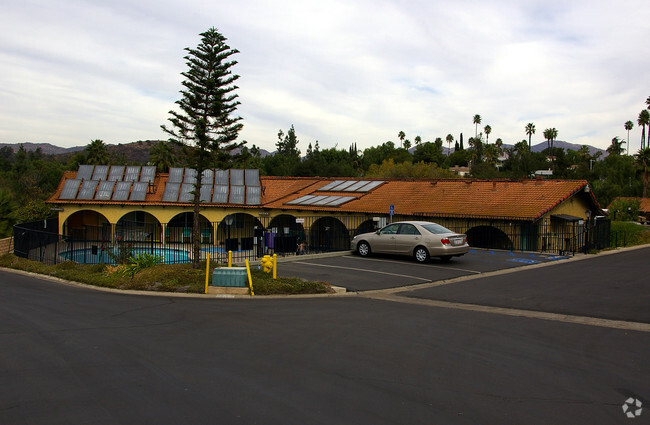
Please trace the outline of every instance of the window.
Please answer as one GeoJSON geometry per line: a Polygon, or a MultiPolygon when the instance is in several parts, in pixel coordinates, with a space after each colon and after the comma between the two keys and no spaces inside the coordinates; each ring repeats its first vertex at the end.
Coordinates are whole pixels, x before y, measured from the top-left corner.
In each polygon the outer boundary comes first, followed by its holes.
{"type": "Polygon", "coordinates": [[[414,225],[410,224],[401,224],[399,230],[398,234],[413,235],[420,235],[420,233],[414,225]]]}
{"type": "Polygon", "coordinates": [[[427,230],[434,234],[438,234],[455,233],[450,230],[438,224],[434,223],[429,223],[431,224],[426,224],[421,227],[423,227],[427,230]]]}
{"type": "Polygon", "coordinates": [[[389,225],[380,230],[380,234],[396,234],[398,230],[399,225],[397,224],[393,224],[389,225]]]}

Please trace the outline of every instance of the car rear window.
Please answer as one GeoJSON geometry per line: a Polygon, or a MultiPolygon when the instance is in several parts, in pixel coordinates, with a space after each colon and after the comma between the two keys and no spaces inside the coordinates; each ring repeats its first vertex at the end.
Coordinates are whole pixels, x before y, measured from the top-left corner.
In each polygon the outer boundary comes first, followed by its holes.
{"type": "Polygon", "coordinates": [[[438,234],[455,233],[450,230],[438,224],[434,223],[432,223],[428,224],[422,225],[424,228],[434,234],[438,234]]]}

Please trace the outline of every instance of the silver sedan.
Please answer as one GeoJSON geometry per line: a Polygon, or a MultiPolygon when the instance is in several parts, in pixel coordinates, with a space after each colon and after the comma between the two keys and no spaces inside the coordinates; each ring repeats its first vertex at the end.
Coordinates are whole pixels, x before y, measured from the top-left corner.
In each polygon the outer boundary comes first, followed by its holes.
{"type": "Polygon", "coordinates": [[[470,248],[468,244],[466,235],[456,233],[436,223],[420,221],[405,221],[390,224],[375,232],[361,234],[354,237],[351,243],[351,249],[360,255],[365,257],[373,253],[392,254],[413,256],[417,262],[426,262],[432,257],[439,257],[444,261],[448,261],[454,256],[461,256],[468,252],[470,248]]]}

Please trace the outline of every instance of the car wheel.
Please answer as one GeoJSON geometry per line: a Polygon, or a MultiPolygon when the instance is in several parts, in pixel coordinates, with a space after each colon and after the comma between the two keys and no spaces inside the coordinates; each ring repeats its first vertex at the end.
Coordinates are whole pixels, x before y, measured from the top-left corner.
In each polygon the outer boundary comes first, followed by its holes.
{"type": "Polygon", "coordinates": [[[365,257],[369,255],[371,251],[368,243],[364,241],[360,242],[357,247],[357,251],[360,256],[365,257]]]}
{"type": "Polygon", "coordinates": [[[414,257],[416,261],[420,263],[424,263],[428,261],[429,259],[429,253],[427,249],[421,246],[419,246],[415,248],[414,253],[414,257]]]}
{"type": "Polygon", "coordinates": [[[446,256],[442,256],[441,255],[440,260],[445,263],[450,261],[452,257],[453,256],[447,255],[446,256]]]}

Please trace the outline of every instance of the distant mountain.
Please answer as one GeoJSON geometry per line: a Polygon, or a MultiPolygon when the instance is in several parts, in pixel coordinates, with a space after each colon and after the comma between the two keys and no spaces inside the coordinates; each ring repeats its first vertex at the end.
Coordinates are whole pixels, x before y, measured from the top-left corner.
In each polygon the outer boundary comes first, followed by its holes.
{"type": "MultiPolygon", "coordinates": [[[[562,148],[566,150],[570,150],[577,151],[581,149],[582,145],[576,144],[571,143],[563,141],[555,140],[553,143],[554,148],[562,148]]],[[[533,145],[531,150],[534,152],[541,152],[548,147],[547,142],[542,142],[538,144],[533,145]]],[[[606,151],[589,145],[587,145],[590,155],[594,155],[598,152],[602,152],[601,157],[606,156],[606,151]]]]}
{"type": "Polygon", "coordinates": [[[27,152],[34,151],[40,148],[43,153],[49,155],[54,155],[70,153],[76,152],[84,149],[86,146],[81,146],[66,148],[61,147],[53,145],[49,143],[36,143],[27,142],[23,143],[0,143],[0,148],[7,147],[11,148],[15,152],[17,152],[21,144],[27,152]]]}
{"type": "MultiPolygon", "coordinates": [[[[161,140],[141,140],[136,142],[120,144],[107,144],[107,149],[109,153],[115,157],[122,158],[127,162],[132,163],[147,163],[149,160],[149,150],[161,140]]],[[[19,149],[20,145],[22,145],[27,152],[34,151],[40,148],[43,154],[64,158],[69,157],[80,151],[84,150],[86,146],[81,146],[66,148],[60,147],[47,143],[36,143],[26,142],[24,143],[15,143],[11,144],[5,143],[0,143],[0,148],[7,147],[11,148],[15,154],[19,149]]],[[[270,155],[268,151],[260,148],[260,153],[262,157],[270,155]]],[[[240,152],[235,149],[234,153],[240,152]]]]}
{"type": "MultiPolygon", "coordinates": [[[[557,140],[553,142],[555,148],[562,148],[566,151],[570,150],[577,151],[581,149],[582,145],[557,140]]],[[[607,154],[605,150],[588,145],[587,145],[590,155],[594,156],[597,152],[601,152],[601,155],[599,159],[601,159],[607,156],[607,154]]],[[[546,149],[548,146],[546,141],[545,141],[532,146],[531,149],[534,152],[541,152],[546,149]]],[[[443,146],[443,154],[447,155],[451,151],[453,154],[454,149],[449,150],[447,147],[443,146]]],[[[514,145],[508,144],[503,144],[502,147],[504,149],[510,149],[514,147],[514,145]]],[[[408,150],[413,153],[415,149],[415,146],[408,150]]]]}

